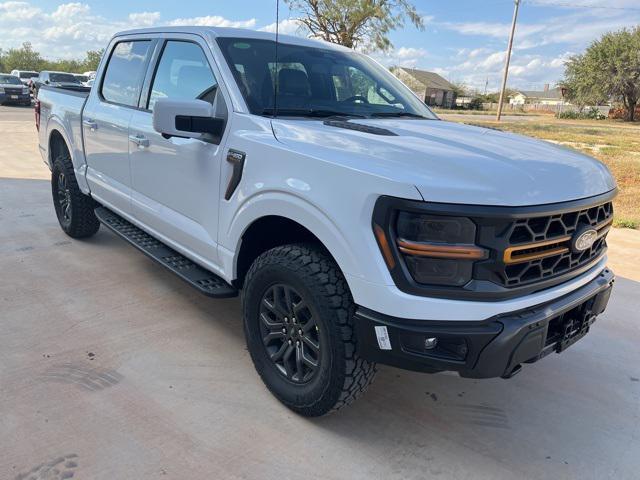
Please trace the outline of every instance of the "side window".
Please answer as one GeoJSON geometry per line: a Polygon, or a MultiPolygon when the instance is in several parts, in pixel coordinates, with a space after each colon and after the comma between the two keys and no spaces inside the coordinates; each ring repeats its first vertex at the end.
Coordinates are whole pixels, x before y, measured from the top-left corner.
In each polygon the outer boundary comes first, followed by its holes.
{"type": "Polygon", "coordinates": [[[107,101],[123,105],[137,107],[147,60],[150,53],[152,41],[147,40],[143,41],[133,41],[121,42],[116,45],[110,57],[104,77],[101,91],[102,95],[107,101]]]}
{"type": "Polygon", "coordinates": [[[194,43],[183,41],[167,41],[156,71],[151,90],[148,108],[152,111],[156,100],[163,98],[188,100],[199,99],[213,104],[217,88],[217,83],[206,57],[201,47],[194,43]]]}

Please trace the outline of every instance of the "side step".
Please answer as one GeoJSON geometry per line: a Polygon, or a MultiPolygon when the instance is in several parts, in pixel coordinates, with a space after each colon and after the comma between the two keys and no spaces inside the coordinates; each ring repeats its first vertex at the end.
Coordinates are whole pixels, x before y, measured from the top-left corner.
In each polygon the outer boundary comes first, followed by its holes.
{"type": "Polygon", "coordinates": [[[237,297],[239,291],[218,276],[196,264],[184,256],[108,209],[104,207],[95,208],[95,213],[101,223],[151,258],[167,268],[205,295],[217,298],[237,297]]]}

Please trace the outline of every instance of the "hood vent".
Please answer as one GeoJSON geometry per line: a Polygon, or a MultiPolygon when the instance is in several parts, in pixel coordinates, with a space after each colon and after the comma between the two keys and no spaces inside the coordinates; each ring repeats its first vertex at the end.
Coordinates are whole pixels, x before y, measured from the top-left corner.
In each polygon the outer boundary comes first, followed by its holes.
{"type": "Polygon", "coordinates": [[[349,122],[348,120],[324,120],[324,125],[358,131],[362,132],[376,135],[391,136],[398,136],[397,134],[387,129],[372,126],[349,122]]]}

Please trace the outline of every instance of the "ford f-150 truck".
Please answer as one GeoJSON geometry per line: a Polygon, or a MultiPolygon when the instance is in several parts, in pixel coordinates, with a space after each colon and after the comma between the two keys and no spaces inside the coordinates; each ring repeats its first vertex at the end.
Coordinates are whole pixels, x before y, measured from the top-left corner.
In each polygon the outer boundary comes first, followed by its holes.
{"type": "Polygon", "coordinates": [[[115,35],[108,45],[90,93],[42,86],[36,110],[41,155],[51,170],[53,204],[62,230],[75,239],[94,235],[102,224],[210,297],[241,296],[246,343],[256,369],[269,390],[290,409],[307,416],[322,415],[352,402],[371,383],[378,363],[430,373],[453,371],[470,378],[510,377],[551,352],[560,353],[584,336],[608,302],[614,276],[606,266],[606,235],[611,226],[616,185],[606,167],[592,158],[548,143],[497,131],[441,121],[411,90],[369,57],[345,48],[314,40],[245,30],[202,27],[175,27],[128,31],[115,35]]]}

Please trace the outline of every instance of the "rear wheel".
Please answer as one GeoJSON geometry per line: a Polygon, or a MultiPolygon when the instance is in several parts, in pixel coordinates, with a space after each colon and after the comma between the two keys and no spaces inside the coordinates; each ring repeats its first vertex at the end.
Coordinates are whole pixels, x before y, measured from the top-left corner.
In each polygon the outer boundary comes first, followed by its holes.
{"type": "Polygon", "coordinates": [[[74,238],[85,238],[93,235],[98,231],[100,224],[94,212],[96,204],[89,196],[83,194],[78,187],[70,157],[66,151],[57,153],[53,163],[51,183],[54,206],[59,223],[63,231],[68,235],[74,238]]]}
{"type": "Polygon", "coordinates": [[[255,261],[247,274],[243,296],[244,327],[248,347],[256,369],[271,392],[286,406],[305,416],[319,416],[338,409],[352,402],[368,387],[375,375],[375,365],[360,358],[356,352],[356,339],[352,323],[354,304],[344,277],[331,257],[314,245],[287,245],[267,251],[255,261]]]}

